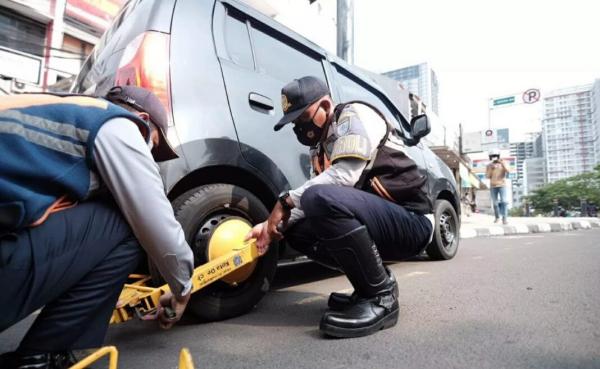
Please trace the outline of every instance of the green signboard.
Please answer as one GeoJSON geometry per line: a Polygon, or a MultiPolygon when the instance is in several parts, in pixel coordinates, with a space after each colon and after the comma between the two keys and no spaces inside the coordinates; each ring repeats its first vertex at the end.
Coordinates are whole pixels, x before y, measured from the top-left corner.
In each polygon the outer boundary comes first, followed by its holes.
{"type": "Polygon", "coordinates": [[[493,101],[493,106],[497,106],[502,105],[511,104],[515,103],[515,96],[508,96],[510,97],[506,97],[495,99],[493,101]]]}

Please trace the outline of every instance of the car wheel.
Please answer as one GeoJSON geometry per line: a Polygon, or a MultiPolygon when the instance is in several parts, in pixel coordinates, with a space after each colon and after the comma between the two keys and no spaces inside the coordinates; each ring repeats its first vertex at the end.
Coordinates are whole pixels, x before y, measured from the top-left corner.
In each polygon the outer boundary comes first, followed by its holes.
{"type": "MultiPolygon", "coordinates": [[[[242,218],[254,225],[263,221],[269,216],[268,210],[257,197],[248,191],[240,187],[228,184],[211,184],[195,188],[181,195],[173,202],[176,218],[181,223],[187,241],[194,253],[194,265],[198,266],[208,261],[208,240],[215,227],[223,221],[231,217],[242,218]]],[[[259,259],[252,273],[246,280],[232,285],[222,281],[218,281],[193,294],[188,305],[187,310],[192,313],[203,321],[216,321],[238,316],[252,309],[268,291],[276,270],[278,257],[278,248],[276,244],[272,244],[268,252],[259,259]]],[[[153,278],[156,278],[156,268],[151,268],[153,272],[153,278]]]]}
{"type": "Polygon", "coordinates": [[[459,233],[460,223],[456,212],[453,206],[447,200],[436,200],[434,210],[435,219],[433,240],[427,247],[427,253],[431,259],[438,260],[445,260],[452,259],[457,253],[459,242],[459,233]]]}

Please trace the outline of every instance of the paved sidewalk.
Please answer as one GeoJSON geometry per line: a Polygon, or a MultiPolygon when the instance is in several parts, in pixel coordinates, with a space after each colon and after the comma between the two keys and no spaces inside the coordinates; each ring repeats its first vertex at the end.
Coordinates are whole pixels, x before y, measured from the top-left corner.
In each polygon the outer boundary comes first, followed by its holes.
{"type": "Polygon", "coordinates": [[[508,217],[508,225],[502,225],[501,222],[494,224],[494,216],[476,213],[469,216],[462,216],[461,238],[467,238],[497,236],[534,233],[566,231],[593,228],[600,228],[600,218],[591,218],[539,217],[508,217]]]}

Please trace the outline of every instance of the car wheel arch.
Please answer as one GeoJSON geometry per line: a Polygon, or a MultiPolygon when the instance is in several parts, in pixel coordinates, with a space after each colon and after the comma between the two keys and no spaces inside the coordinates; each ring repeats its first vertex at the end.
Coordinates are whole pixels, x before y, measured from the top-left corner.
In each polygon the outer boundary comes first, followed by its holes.
{"type": "Polygon", "coordinates": [[[273,206],[276,200],[276,190],[260,178],[250,171],[237,166],[225,165],[212,165],[198,168],[192,171],[179,180],[173,187],[167,196],[172,200],[189,190],[199,186],[216,183],[224,183],[238,186],[247,190],[256,196],[268,207],[273,206]]]}

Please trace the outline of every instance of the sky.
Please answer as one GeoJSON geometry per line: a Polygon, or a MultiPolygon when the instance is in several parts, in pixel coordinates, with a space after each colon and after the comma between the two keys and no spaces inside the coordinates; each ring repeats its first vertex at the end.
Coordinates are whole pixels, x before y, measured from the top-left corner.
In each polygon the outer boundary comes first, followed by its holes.
{"type": "MultiPolygon", "coordinates": [[[[457,127],[459,122],[463,124],[465,132],[488,128],[488,99],[523,92],[530,88],[538,88],[544,93],[559,88],[590,83],[600,78],[600,0],[594,0],[414,0],[410,1],[390,0],[355,0],[355,64],[376,72],[382,72],[428,61],[437,75],[440,86],[440,117],[451,127],[457,127]]],[[[492,128],[511,127],[511,141],[515,141],[522,132],[541,130],[539,119],[541,104],[501,109],[491,112],[492,128]]]]}

